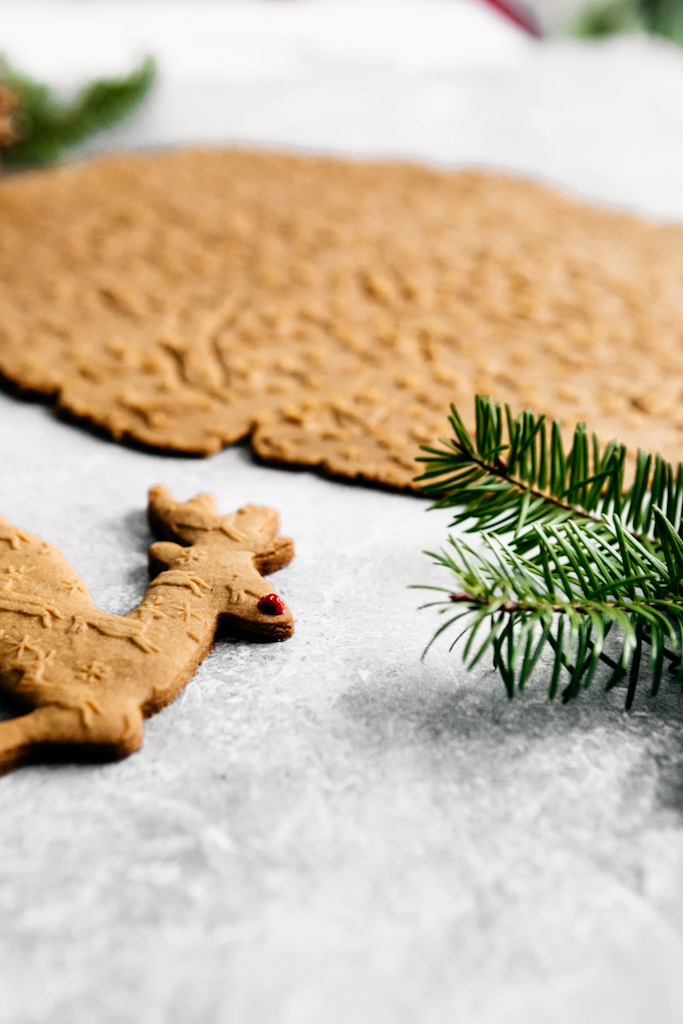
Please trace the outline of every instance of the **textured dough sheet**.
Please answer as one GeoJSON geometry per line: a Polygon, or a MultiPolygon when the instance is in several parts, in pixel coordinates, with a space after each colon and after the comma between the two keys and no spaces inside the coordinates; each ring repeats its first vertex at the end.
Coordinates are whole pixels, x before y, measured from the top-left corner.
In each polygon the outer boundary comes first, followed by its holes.
{"type": "Polygon", "coordinates": [[[56,398],[59,409],[128,442],[204,455],[248,437],[256,454],[267,461],[317,467],[326,473],[401,488],[411,486],[419,446],[443,436],[450,401],[470,415],[475,391],[558,417],[567,429],[583,419],[602,436],[675,455],[681,449],[683,414],[679,408],[683,365],[683,230],[590,206],[535,182],[471,170],[454,172],[398,162],[363,162],[260,151],[206,148],[114,157],[9,179],[0,188],[0,373],[22,388],[56,398]]]}

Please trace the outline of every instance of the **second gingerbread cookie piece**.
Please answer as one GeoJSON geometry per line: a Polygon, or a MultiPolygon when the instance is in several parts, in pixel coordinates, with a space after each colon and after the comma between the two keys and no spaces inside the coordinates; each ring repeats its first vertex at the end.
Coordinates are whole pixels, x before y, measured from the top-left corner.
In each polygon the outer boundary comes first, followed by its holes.
{"type": "Polygon", "coordinates": [[[285,640],[293,634],[292,613],[263,577],[288,564],[294,553],[291,539],[278,535],[278,514],[271,508],[248,505],[229,515],[219,515],[213,497],[204,493],[185,503],[176,502],[164,487],[150,490],[148,511],[151,525],[161,540],[150,545],[149,558],[153,578],[141,603],[124,617],[97,611],[84,584],[57,549],[0,518],[0,689],[27,712],[0,724],[0,773],[24,763],[57,756],[106,759],[124,756],[136,750],[142,742],[143,722],[177,697],[211,647],[220,629],[257,641],[285,640]]]}

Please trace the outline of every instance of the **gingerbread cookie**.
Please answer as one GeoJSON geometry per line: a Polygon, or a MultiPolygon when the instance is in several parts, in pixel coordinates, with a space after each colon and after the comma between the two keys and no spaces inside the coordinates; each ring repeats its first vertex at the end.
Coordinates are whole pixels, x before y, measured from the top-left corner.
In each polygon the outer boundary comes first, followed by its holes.
{"type": "Polygon", "coordinates": [[[0,689],[29,712],[0,724],[0,773],[24,763],[60,755],[104,759],[121,758],[138,749],[143,739],[143,721],[176,698],[212,647],[218,628],[259,641],[282,641],[293,634],[291,613],[262,577],[286,565],[293,558],[292,540],[278,535],[278,515],[270,508],[248,505],[229,515],[218,515],[213,497],[204,493],[185,503],[175,502],[167,490],[155,486],[149,494],[149,521],[162,540],[149,546],[151,582],[139,606],[123,617],[98,611],[79,577],[56,548],[0,519],[0,689]]]}
{"type": "Polygon", "coordinates": [[[418,447],[443,435],[450,401],[469,413],[476,392],[560,418],[569,426],[584,418],[603,435],[678,457],[683,446],[683,230],[583,205],[533,182],[476,172],[453,173],[398,163],[370,163],[245,151],[193,150],[151,155],[126,155],[19,177],[0,183],[0,372],[24,389],[55,398],[59,408],[120,438],[177,451],[208,454],[246,437],[263,460],[317,467],[328,473],[398,487],[411,486],[418,447]]]}

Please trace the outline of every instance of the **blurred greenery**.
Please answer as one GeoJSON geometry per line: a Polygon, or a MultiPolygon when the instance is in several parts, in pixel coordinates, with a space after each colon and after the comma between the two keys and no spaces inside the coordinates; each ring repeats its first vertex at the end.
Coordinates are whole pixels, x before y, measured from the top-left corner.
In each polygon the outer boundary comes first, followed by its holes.
{"type": "Polygon", "coordinates": [[[54,163],[68,150],[81,144],[94,135],[111,128],[129,116],[143,101],[148,94],[156,75],[156,66],[152,57],[147,57],[131,74],[125,77],[95,80],[87,84],[69,101],[62,101],[49,86],[33,79],[5,62],[0,67],[0,84],[9,89],[17,101],[14,113],[15,140],[1,150],[2,165],[15,168],[32,167],[54,163]]]}
{"type": "Polygon", "coordinates": [[[630,32],[642,31],[667,38],[683,46],[683,0],[597,0],[584,9],[572,25],[572,33],[581,37],[600,37],[630,32]]]}

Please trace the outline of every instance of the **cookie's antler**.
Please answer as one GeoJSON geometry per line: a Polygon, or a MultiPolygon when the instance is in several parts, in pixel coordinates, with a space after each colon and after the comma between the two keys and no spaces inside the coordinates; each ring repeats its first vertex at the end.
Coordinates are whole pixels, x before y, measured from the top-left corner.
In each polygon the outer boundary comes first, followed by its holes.
{"type": "Polygon", "coordinates": [[[278,535],[279,517],[274,509],[262,506],[248,505],[229,515],[219,515],[214,496],[204,492],[186,502],[177,502],[165,487],[157,486],[149,490],[148,517],[152,528],[158,536],[187,545],[198,543],[209,532],[218,531],[238,550],[253,552],[256,566],[261,574],[268,574],[287,565],[294,556],[293,541],[289,538],[278,535]]]}

